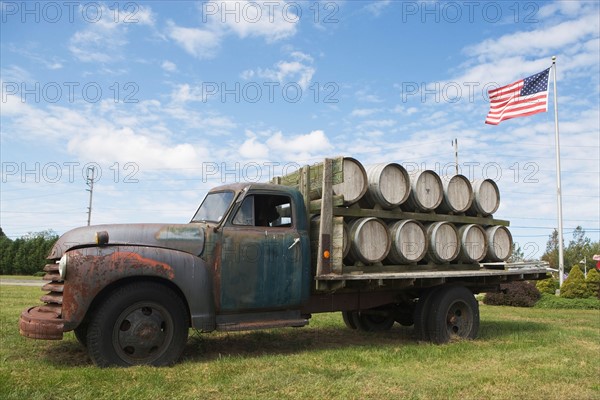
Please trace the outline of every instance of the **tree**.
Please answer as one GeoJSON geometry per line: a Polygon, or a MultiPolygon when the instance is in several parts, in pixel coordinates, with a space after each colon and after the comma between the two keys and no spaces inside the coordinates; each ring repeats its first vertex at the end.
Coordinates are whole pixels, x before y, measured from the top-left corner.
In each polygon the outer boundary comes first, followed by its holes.
{"type": "Polygon", "coordinates": [[[524,259],[524,253],[523,251],[519,245],[515,243],[514,245],[513,243],[512,253],[508,260],[508,262],[516,262],[523,261],[524,259]]]}
{"type": "Polygon", "coordinates": [[[50,250],[58,238],[55,232],[50,229],[45,231],[30,233],[13,241],[3,234],[0,234],[0,274],[32,274],[42,270],[46,262],[46,258],[50,250]]]}
{"type": "Polygon", "coordinates": [[[558,267],[558,230],[554,229],[548,240],[545,253],[542,255],[541,260],[549,262],[550,268],[557,269],[558,267]]]}
{"type": "MultiPolygon", "coordinates": [[[[578,265],[581,261],[586,260],[586,266],[588,270],[593,269],[593,263],[592,256],[595,254],[600,254],[600,242],[592,242],[590,238],[586,237],[585,231],[580,225],[574,229],[572,238],[563,250],[564,256],[564,268],[566,273],[568,273],[572,265],[578,265]]],[[[549,236],[545,252],[540,259],[549,262],[551,268],[558,269],[558,234],[557,230],[553,230],[552,234],[549,236]]]]}
{"type": "Polygon", "coordinates": [[[559,282],[555,278],[551,277],[550,278],[542,280],[537,281],[536,284],[537,289],[542,293],[545,293],[554,295],[559,287],[559,282]]]}
{"type": "Polygon", "coordinates": [[[573,265],[570,272],[568,278],[564,282],[561,288],[560,296],[566,298],[588,298],[588,293],[587,286],[585,281],[583,273],[578,265],[573,265]]]}
{"type": "Polygon", "coordinates": [[[587,288],[589,297],[596,297],[600,300],[600,274],[597,269],[593,268],[595,269],[590,270],[585,281],[587,288]]]}

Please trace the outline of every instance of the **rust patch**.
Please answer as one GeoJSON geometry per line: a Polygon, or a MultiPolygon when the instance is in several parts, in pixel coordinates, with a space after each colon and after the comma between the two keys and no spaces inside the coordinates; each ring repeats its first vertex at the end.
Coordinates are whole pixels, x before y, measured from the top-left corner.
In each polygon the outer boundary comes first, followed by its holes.
{"type": "Polygon", "coordinates": [[[63,321],[60,317],[60,311],[42,310],[41,307],[33,307],[23,311],[19,321],[19,330],[21,335],[29,338],[51,340],[61,340],[63,337],[63,321]]]}
{"type": "Polygon", "coordinates": [[[64,287],[63,300],[63,317],[65,321],[65,330],[74,329],[83,319],[91,302],[101,290],[117,280],[133,276],[159,276],[173,281],[175,274],[173,268],[168,264],[142,255],[132,251],[117,251],[104,255],[98,254],[98,249],[83,249],[70,252],[67,278],[68,284],[64,287]]]}

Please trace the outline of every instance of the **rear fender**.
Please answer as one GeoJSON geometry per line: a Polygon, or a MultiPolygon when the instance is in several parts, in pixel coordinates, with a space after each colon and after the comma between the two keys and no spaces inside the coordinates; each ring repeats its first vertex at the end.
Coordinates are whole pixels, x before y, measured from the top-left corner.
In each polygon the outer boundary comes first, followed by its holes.
{"type": "Polygon", "coordinates": [[[63,295],[62,318],[65,322],[64,331],[72,330],[81,323],[94,300],[100,294],[126,280],[140,279],[167,280],[178,288],[182,294],[190,312],[192,327],[205,331],[215,330],[215,316],[211,274],[203,260],[188,253],[169,249],[135,246],[107,246],[75,249],[68,252],[68,261],[63,295]]]}

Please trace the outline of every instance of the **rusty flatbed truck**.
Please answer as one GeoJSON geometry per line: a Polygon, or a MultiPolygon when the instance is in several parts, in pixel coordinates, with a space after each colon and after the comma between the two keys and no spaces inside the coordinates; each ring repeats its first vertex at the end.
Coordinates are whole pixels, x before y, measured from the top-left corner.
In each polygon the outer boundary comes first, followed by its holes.
{"type": "MultiPolygon", "coordinates": [[[[317,167],[302,167],[294,176],[275,179],[278,184],[235,184],[218,187],[209,192],[189,224],[155,224],[103,225],[78,228],[65,233],[50,251],[43,290],[50,292],[40,298],[46,304],[24,310],[19,321],[20,333],[28,338],[61,340],[64,332],[74,330],[77,339],[86,347],[93,362],[98,366],[149,364],[160,366],[176,362],[183,351],[190,326],[202,332],[245,330],[305,326],[313,313],[341,311],[347,326],[353,329],[376,331],[389,329],[395,322],[414,326],[417,339],[443,343],[454,337],[475,338],[479,325],[479,311],[473,293],[499,290],[500,283],[516,280],[535,280],[547,277],[546,267],[534,264],[512,269],[510,265],[450,264],[345,266],[341,255],[343,218],[364,216],[365,210],[342,206],[339,196],[333,195],[332,184],[344,178],[339,159],[327,159],[317,167]],[[310,218],[317,214],[321,216],[318,231],[311,231],[310,218]],[[314,192],[319,192],[321,198],[314,200],[314,192]]],[[[390,220],[412,218],[428,221],[439,221],[440,215],[380,210],[371,210],[376,216],[390,220]]],[[[458,223],[504,224],[508,222],[487,218],[445,215],[458,223]]]]}

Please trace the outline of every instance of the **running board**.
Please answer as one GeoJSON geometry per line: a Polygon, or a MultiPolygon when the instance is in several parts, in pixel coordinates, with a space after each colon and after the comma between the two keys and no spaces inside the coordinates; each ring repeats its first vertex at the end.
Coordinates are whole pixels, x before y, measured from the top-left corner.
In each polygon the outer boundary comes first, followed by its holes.
{"type": "Polygon", "coordinates": [[[216,329],[220,331],[239,331],[256,330],[277,328],[290,327],[302,327],[308,325],[309,322],[308,319],[296,319],[292,320],[277,320],[257,321],[249,322],[227,323],[217,325],[216,329]]]}
{"type": "Polygon", "coordinates": [[[276,328],[289,327],[300,327],[305,326],[309,323],[308,319],[297,310],[287,310],[285,311],[265,312],[251,313],[220,315],[216,317],[216,329],[220,331],[238,331],[276,328]]]}

